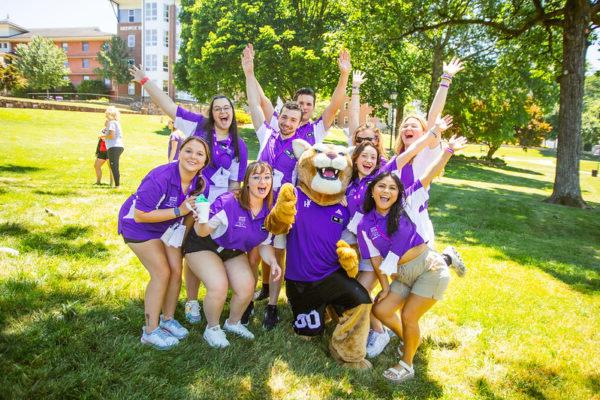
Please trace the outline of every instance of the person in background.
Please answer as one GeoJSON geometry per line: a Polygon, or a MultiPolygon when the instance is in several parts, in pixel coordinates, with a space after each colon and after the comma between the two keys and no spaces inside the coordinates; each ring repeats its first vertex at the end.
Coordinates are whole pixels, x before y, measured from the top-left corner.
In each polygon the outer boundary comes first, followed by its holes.
{"type": "Polygon", "coordinates": [[[179,154],[181,146],[186,137],[184,133],[180,130],[175,128],[173,120],[169,119],[167,126],[171,132],[169,137],[168,156],[168,161],[171,162],[178,159],[179,154]]]}
{"type": "Polygon", "coordinates": [[[122,135],[122,131],[120,123],[120,111],[115,107],[110,105],[105,112],[106,119],[105,126],[105,132],[99,137],[105,141],[107,150],[107,155],[116,190],[120,187],[120,172],[119,161],[124,149],[124,144],[122,135]]]}
{"type": "MultiPolygon", "coordinates": [[[[96,152],[96,159],[94,165],[96,176],[96,185],[101,185],[102,175],[102,167],[106,162],[108,158],[106,145],[105,141],[101,138],[99,138],[97,143],[96,152]]],[[[112,182],[112,174],[111,176],[111,184],[112,182]]]]}

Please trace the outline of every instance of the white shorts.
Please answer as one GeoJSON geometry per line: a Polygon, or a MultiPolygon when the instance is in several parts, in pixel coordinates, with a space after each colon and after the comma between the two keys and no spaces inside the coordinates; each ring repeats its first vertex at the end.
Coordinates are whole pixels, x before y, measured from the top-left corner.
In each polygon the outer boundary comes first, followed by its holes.
{"type": "Polygon", "coordinates": [[[275,236],[273,240],[273,247],[276,249],[285,249],[286,247],[287,239],[286,234],[280,234],[275,236]]]}

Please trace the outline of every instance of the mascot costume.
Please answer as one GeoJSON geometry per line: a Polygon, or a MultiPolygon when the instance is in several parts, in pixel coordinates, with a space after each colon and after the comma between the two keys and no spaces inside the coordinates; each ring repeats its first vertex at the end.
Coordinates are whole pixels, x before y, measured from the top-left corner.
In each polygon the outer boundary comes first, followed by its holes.
{"type": "Polygon", "coordinates": [[[362,369],[371,368],[370,362],[365,359],[370,313],[372,304],[369,294],[354,277],[358,272],[358,258],[356,252],[343,239],[349,232],[345,229],[351,219],[347,208],[341,205],[352,172],[352,163],[347,148],[330,144],[318,143],[313,146],[301,139],[293,140],[293,149],[298,162],[298,187],[285,183],[280,190],[276,204],[265,221],[266,229],[276,235],[286,234],[287,261],[285,274],[286,284],[286,293],[294,315],[293,329],[298,335],[315,336],[323,333],[326,307],[331,306],[339,317],[328,348],[333,358],[349,367],[362,369]]]}

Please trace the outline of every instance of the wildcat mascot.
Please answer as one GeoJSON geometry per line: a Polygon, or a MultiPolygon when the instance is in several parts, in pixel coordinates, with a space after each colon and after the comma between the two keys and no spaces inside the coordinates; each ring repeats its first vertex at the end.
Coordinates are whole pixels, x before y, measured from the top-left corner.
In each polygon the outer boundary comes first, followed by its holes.
{"type": "Polygon", "coordinates": [[[285,274],[286,284],[286,293],[294,315],[293,329],[298,335],[315,336],[323,333],[325,308],[331,305],[339,317],[329,345],[330,354],[338,361],[349,367],[364,369],[371,368],[371,363],[365,357],[369,325],[369,317],[372,304],[369,294],[354,278],[358,272],[358,258],[356,252],[342,239],[348,233],[346,228],[351,216],[341,203],[352,172],[351,159],[345,147],[328,144],[318,143],[313,146],[300,139],[293,141],[294,154],[298,160],[298,187],[288,184],[282,186],[275,206],[265,221],[266,229],[276,235],[286,235],[287,263],[285,274]]]}

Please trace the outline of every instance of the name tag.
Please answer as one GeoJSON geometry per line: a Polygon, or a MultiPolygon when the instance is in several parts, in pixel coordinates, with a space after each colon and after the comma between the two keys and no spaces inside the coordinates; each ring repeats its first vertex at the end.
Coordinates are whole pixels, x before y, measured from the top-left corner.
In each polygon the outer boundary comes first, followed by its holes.
{"type": "Polygon", "coordinates": [[[221,167],[220,169],[215,172],[211,178],[216,187],[228,187],[230,172],[221,167]]]}
{"type": "Polygon", "coordinates": [[[342,224],[344,223],[344,219],[341,217],[339,217],[335,215],[333,217],[332,215],[331,221],[338,224],[342,224]]]}
{"type": "Polygon", "coordinates": [[[286,155],[290,158],[295,160],[296,158],[292,150],[290,149],[286,149],[285,152],[286,155]]]}

